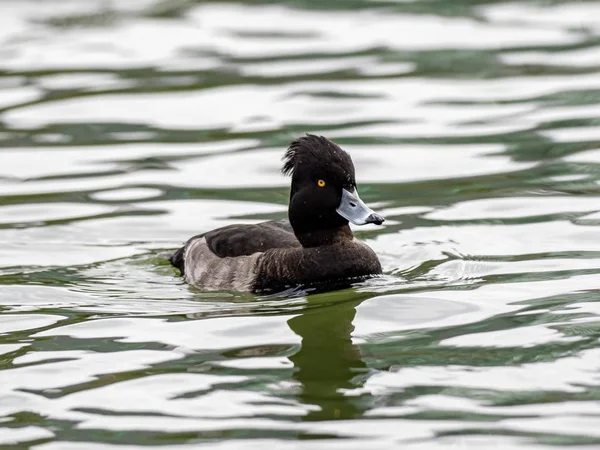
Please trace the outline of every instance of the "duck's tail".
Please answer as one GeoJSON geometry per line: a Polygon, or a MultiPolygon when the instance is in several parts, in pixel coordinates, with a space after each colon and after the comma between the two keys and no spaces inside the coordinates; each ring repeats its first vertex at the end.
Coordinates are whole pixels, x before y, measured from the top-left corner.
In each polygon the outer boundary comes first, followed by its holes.
{"type": "Polygon", "coordinates": [[[182,247],[173,253],[167,252],[163,253],[164,257],[170,261],[173,266],[179,269],[182,275],[184,275],[184,257],[185,247],[182,247]]]}

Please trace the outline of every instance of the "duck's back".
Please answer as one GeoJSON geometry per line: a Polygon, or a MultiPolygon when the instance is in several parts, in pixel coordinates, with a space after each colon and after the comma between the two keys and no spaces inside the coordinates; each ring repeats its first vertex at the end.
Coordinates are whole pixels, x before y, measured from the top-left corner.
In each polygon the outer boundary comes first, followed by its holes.
{"type": "Polygon", "coordinates": [[[288,221],[270,221],[252,225],[232,225],[221,228],[193,237],[180,249],[171,256],[170,260],[172,264],[180,270],[188,282],[204,289],[221,290],[235,290],[239,291],[252,290],[257,277],[258,263],[259,258],[265,251],[275,248],[292,248],[301,247],[288,221]]]}

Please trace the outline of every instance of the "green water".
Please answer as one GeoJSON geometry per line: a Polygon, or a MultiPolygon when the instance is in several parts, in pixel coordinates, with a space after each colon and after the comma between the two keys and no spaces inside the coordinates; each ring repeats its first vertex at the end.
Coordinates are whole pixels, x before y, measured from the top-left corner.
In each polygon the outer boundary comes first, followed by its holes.
{"type": "Polygon", "coordinates": [[[445,0],[248,1],[235,3],[185,0],[65,1],[8,0],[0,3],[0,448],[38,450],[229,449],[316,449],[557,448],[600,444],[600,2],[445,0]],[[222,225],[285,217],[289,180],[279,174],[280,159],[289,141],[305,132],[325,134],[353,155],[362,199],[388,219],[382,227],[369,226],[355,230],[380,256],[386,275],[346,290],[308,296],[260,297],[235,293],[206,294],[188,286],[155,255],[198,233],[222,225]]]}

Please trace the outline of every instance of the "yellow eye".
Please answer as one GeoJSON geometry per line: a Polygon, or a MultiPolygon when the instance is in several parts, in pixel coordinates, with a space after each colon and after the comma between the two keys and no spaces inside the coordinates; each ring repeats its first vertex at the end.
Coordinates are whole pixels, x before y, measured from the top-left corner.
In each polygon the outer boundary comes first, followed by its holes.
{"type": "Polygon", "coordinates": [[[324,187],[326,184],[324,180],[320,179],[319,179],[317,183],[319,187],[324,187]]]}

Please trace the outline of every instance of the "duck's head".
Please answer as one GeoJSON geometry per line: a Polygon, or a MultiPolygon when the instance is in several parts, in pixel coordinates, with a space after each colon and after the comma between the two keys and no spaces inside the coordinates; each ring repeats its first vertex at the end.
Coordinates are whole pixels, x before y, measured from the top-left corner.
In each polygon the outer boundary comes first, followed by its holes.
{"type": "Polygon", "coordinates": [[[281,171],[286,175],[291,174],[292,178],[289,211],[289,219],[295,233],[298,237],[337,229],[348,226],[349,221],[357,225],[362,225],[370,223],[381,224],[385,219],[373,211],[359,198],[356,185],[354,165],[350,156],[337,145],[324,137],[309,134],[292,142],[284,157],[284,165],[281,171]]]}

